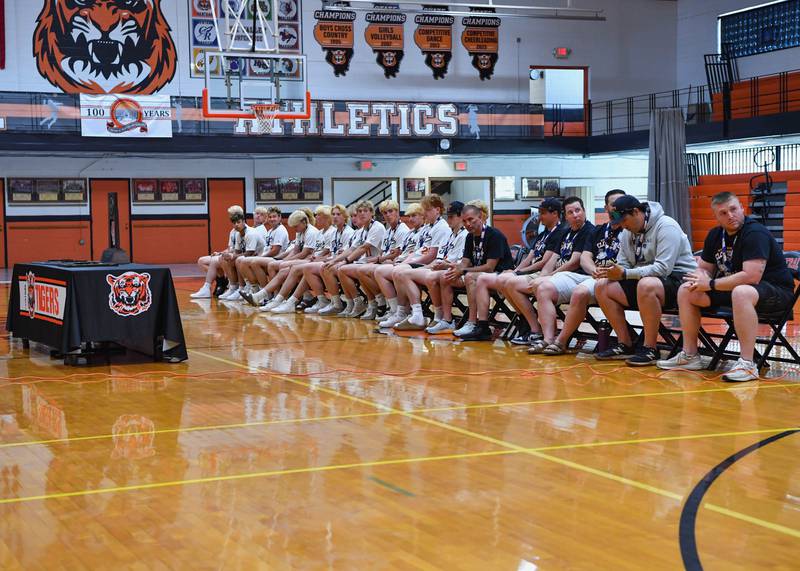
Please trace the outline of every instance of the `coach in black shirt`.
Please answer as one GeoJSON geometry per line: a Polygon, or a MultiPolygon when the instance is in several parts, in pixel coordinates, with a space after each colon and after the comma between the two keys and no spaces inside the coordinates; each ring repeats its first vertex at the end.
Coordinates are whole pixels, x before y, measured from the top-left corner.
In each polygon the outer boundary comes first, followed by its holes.
{"type": "MultiPolygon", "coordinates": [[[[483,223],[479,208],[467,205],[463,210],[462,220],[469,233],[465,242],[463,257],[458,267],[452,270],[454,279],[457,272],[463,276],[468,298],[470,323],[477,323],[473,329],[459,336],[463,340],[486,340],[492,338],[487,319],[490,293],[486,283],[481,282],[486,278],[493,282],[497,274],[512,269],[514,265],[507,239],[500,231],[483,223]]],[[[443,295],[443,306],[445,301],[443,295]]]]}
{"type": "Polygon", "coordinates": [[[680,288],[678,298],[681,324],[683,332],[683,351],[672,359],[659,361],[658,366],[663,369],[681,368],[695,370],[703,369],[703,365],[697,352],[697,344],[701,308],[725,306],[732,307],[735,327],[740,346],[740,358],[731,370],[722,377],[729,381],[748,381],[758,379],[758,371],[753,360],[754,347],[759,315],[782,312],[791,304],[793,297],[793,280],[780,247],[767,229],[761,224],[746,217],[737,196],[723,191],[712,198],[712,210],[720,226],[711,230],[706,238],[698,270],[684,277],[686,283],[680,288]]]}

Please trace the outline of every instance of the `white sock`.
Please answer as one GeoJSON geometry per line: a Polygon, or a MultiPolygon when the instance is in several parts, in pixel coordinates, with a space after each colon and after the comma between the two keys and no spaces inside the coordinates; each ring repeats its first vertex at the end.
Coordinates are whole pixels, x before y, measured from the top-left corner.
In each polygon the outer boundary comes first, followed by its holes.
{"type": "Polygon", "coordinates": [[[327,299],[324,295],[321,295],[317,296],[317,299],[320,304],[324,304],[327,300],[327,299]]]}
{"type": "Polygon", "coordinates": [[[238,291],[239,287],[239,285],[238,284],[234,284],[230,286],[231,291],[238,291]]]}
{"type": "Polygon", "coordinates": [[[371,299],[373,300],[368,300],[368,307],[371,308],[375,308],[377,305],[375,299],[371,299]]]}
{"type": "Polygon", "coordinates": [[[284,297],[281,295],[279,294],[275,296],[274,301],[278,304],[279,304],[284,301],[284,297]]]}
{"type": "Polygon", "coordinates": [[[433,307],[434,311],[434,321],[438,321],[442,319],[442,311],[441,307],[437,307],[435,306],[433,307]]]}
{"type": "Polygon", "coordinates": [[[398,315],[407,316],[410,314],[410,308],[407,306],[398,306],[398,307],[397,311],[398,315]]]}
{"type": "Polygon", "coordinates": [[[398,310],[398,303],[396,298],[390,298],[386,300],[388,304],[390,311],[390,313],[396,313],[398,310]]]}
{"type": "Polygon", "coordinates": [[[199,291],[202,291],[211,290],[211,284],[207,282],[205,282],[199,291]]]}
{"type": "Polygon", "coordinates": [[[335,305],[341,305],[341,296],[337,294],[335,294],[331,296],[331,302],[335,305]]]}
{"type": "Polygon", "coordinates": [[[297,299],[297,298],[293,296],[293,295],[285,300],[293,305],[297,305],[298,300],[297,299]]]}
{"type": "Polygon", "coordinates": [[[411,313],[412,317],[422,319],[423,317],[422,309],[422,305],[420,304],[412,304],[411,307],[411,313]]]}
{"type": "Polygon", "coordinates": [[[386,305],[386,301],[385,297],[381,294],[377,294],[375,298],[375,302],[376,301],[378,306],[384,306],[386,305]]]}

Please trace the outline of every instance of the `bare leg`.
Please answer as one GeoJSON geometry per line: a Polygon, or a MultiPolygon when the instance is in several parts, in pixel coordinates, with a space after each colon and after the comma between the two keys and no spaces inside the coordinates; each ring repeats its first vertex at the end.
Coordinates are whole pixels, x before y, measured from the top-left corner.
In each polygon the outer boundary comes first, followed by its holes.
{"type": "Polygon", "coordinates": [[[626,296],[622,288],[618,282],[599,279],[596,285],[596,296],[599,304],[603,312],[617,335],[619,342],[629,347],[632,345],[629,328],[625,316],[625,309],[628,305],[626,296]]]}
{"type": "Polygon", "coordinates": [[[688,355],[693,355],[697,354],[698,348],[698,337],[701,321],[701,308],[710,306],[710,300],[708,296],[705,292],[694,292],[689,290],[687,284],[683,284],[678,291],[678,300],[680,323],[683,336],[683,350],[688,355]]]}
{"type": "Polygon", "coordinates": [[[659,327],[665,296],[665,292],[663,284],[659,278],[646,277],[640,280],[637,287],[637,301],[644,328],[644,345],[654,349],[657,345],[659,327]]]}
{"type": "Polygon", "coordinates": [[[350,299],[355,299],[358,295],[358,289],[354,278],[356,278],[360,269],[357,265],[344,265],[339,269],[338,274],[339,282],[346,297],[350,299]]]}
{"type": "Polygon", "coordinates": [[[536,296],[538,311],[538,320],[541,326],[544,340],[548,344],[553,342],[555,338],[556,325],[557,317],[556,304],[558,300],[558,292],[555,286],[550,280],[544,280],[537,288],[536,296]]]}
{"type": "Polygon", "coordinates": [[[540,327],[537,319],[536,312],[530,300],[530,290],[531,282],[525,276],[515,276],[515,278],[508,280],[506,287],[503,292],[506,300],[510,302],[517,312],[520,315],[526,320],[532,332],[540,332],[540,327]]]}
{"type": "MultiPolygon", "coordinates": [[[[556,342],[562,346],[566,347],[571,337],[580,326],[586,316],[587,309],[592,297],[588,288],[582,285],[578,285],[573,291],[570,299],[569,308],[567,312],[562,330],[556,338],[556,342]]],[[[541,309],[541,300],[540,302],[540,311],[541,309]]]]}
{"type": "Polygon", "coordinates": [[[741,358],[753,362],[754,347],[756,336],[758,320],[758,316],[755,307],[759,300],[759,295],[756,289],[748,285],[739,285],[734,288],[732,292],[732,300],[734,324],[740,345],[740,354],[741,358]]]}

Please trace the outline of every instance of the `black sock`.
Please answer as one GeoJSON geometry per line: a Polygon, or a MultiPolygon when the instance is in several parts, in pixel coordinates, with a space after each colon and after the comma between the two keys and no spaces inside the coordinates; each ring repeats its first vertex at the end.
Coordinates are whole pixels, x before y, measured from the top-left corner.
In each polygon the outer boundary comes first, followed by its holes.
{"type": "Polygon", "coordinates": [[[477,323],[478,328],[481,330],[489,330],[489,324],[488,320],[479,320],[477,323]]]}

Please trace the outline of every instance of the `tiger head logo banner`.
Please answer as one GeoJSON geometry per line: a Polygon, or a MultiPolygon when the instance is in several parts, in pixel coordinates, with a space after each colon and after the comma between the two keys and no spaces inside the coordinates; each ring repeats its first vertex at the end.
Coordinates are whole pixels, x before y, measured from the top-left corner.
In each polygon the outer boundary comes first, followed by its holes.
{"type": "MultiPolygon", "coordinates": [[[[335,76],[345,76],[349,68],[354,52],[354,22],[356,18],[356,13],[348,10],[329,10],[323,9],[314,11],[314,17],[317,21],[314,30],[314,37],[326,53],[325,60],[333,67],[335,76]]],[[[335,5],[346,5],[346,2],[335,5]]]]}
{"type": "Polygon", "coordinates": [[[478,70],[481,81],[491,79],[498,59],[499,43],[499,27],[501,22],[500,18],[483,16],[466,16],[461,20],[464,27],[461,37],[462,44],[467,50],[472,58],[472,66],[478,70]]]}
{"type": "Polygon", "coordinates": [[[437,14],[419,14],[414,18],[417,25],[414,35],[415,42],[425,57],[425,63],[432,71],[434,79],[443,79],[447,73],[449,64],[452,57],[452,26],[455,20],[453,16],[437,14]]]}
{"type": "Polygon", "coordinates": [[[373,50],[377,54],[376,61],[383,68],[385,77],[390,78],[396,77],[401,62],[404,56],[404,24],[406,20],[406,14],[393,11],[386,12],[370,12],[366,14],[367,27],[365,31],[365,41],[373,50]]]}
{"type": "Polygon", "coordinates": [[[44,5],[38,17],[33,39],[33,50],[39,73],[52,84],[67,93],[102,94],[106,93],[151,94],[160,90],[172,80],[176,70],[177,54],[170,27],[161,9],[162,0],[44,0],[44,5]]]}

